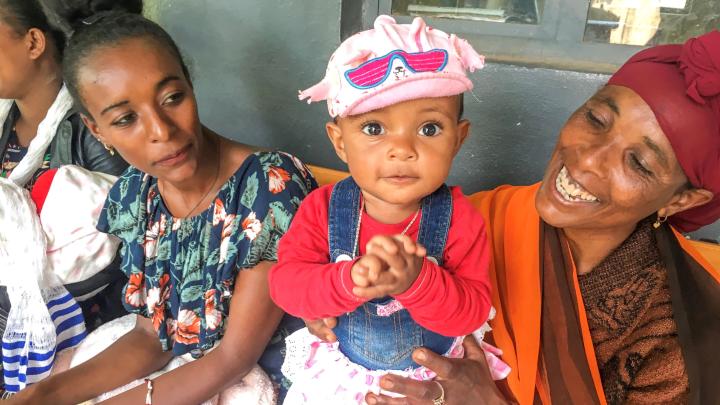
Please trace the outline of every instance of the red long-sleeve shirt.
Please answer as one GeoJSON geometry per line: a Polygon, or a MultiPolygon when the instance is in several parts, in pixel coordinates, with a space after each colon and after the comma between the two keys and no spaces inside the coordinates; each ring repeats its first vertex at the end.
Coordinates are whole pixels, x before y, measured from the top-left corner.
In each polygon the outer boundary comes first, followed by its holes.
{"type": "MultiPolygon", "coordinates": [[[[462,193],[459,187],[451,187],[453,210],[444,255],[444,263],[442,267],[425,258],[417,279],[406,292],[395,297],[421,326],[446,336],[460,336],[473,332],[487,320],[490,307],[490,285],[488,272],[490,257],[484,221],[462,193]]],[[[276,303],[289,314],[307,319],[334,317],[354,310],[366,301],[352,293],[353,283],[349,272],[355,261],[330,263],[328,241],[328,210],[332,186],[324,186],[311,193],[300,206],[288,231],[280,241],[277,264],[272,268],[269,275],[271,296],[276,303]]],[[[411,221],[413,214],[399,224],[383,224],[362,213],[359,248],[362,255],[369,240],[376,235],[399,235],[411,221]]],[[[420,218],[405,233],[413,239],[418,237],[420,218]]]]}

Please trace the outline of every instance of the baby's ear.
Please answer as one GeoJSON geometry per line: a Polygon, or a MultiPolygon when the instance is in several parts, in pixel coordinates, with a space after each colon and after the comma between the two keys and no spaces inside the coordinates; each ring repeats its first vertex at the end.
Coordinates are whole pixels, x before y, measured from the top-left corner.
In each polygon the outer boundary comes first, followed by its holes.
{"type": "Polygon", "coordinates": [[[462,119],[458,122],[457,131],[457,136],[455,149],[454,153],[457,154],[466,140],[470,133],[470,129],[471,125],[469,120],[462,119]]]}
{"type": "Polygon", "coordinates": [[[326,123],[326,130],[328,137],[330,140],[338,157],[344,162],[347,163],[347,157],[344,145],[344,142],[342,134],[342,130],[340,126],[336,121],[326,123]]]}

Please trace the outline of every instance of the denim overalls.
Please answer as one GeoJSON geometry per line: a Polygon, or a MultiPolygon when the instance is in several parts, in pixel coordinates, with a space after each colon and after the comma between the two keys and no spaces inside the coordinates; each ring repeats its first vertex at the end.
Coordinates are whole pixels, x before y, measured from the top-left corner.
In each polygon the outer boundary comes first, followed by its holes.
{"type": "MultiPolygon", "coordinates": [[[[339,316],[337,327],[333,330],[338,339],[340,350],[353,362],[372,370],[402,370],[419,367],[411,358],[412,351],[418,347],[423,346],[439,354],[447,353],[454,341],[454,337],[446,337],[425,329],[414,321],[406,309],[401,309],[388,314],[384,309],[394,302],[393,297],[386,297],[366,302],[352,312],[339,316]]],[[[329,206],[329,251],[332,262],[350,260],[358,254],[354,250],[360,211],[361,194],[359,188],[352,178],[348,178],[334,185],[329,206]]],[[[418,240],[427,250],[427,259],[442,265],[443,258],[452,212],[452,196],[447,186],[443,185],[436,191],[422,200],[422,212],[418,240]]]]}

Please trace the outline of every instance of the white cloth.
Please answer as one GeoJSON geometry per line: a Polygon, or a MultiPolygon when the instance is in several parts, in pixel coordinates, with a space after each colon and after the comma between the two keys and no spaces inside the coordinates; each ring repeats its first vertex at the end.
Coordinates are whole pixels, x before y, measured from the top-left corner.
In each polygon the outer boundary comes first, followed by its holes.
{"type": "Polygon", "coordinates": [[[113,176],[96,173],[74,166],[64,166],[57,170],[49,187],[40,215],[36,214],[36,208],[27,190],[10,179],[0,178],[0,285],[6,285],[11,306],[2,340],[2,359],[6,391],[16,392],[47,377],[51,372],[57,355],[80,344],[87,334],[81,308],[62,285],[85,280],[103,270],[115,257],[119,243],[116,237],[104,234],[94,229],[108,192],[115,180],[113,176]]]}
{"type": "Polygon", "coordinates": [[[39,340],[37,332],[27,325],[32,325],[22,313],[28,303],[23,303],[22,299],[37,299],[33,296],[20,295],[20,300],[14,297],[15,305],[11,308],[3,340],[2,354],[5,389],[9,392],[18,392],[26,386],[40,381],[49,376],[58,363],[58,359],[70,349],[78,345],[86,337],[86,329],[81,308],[64,287],[59,286],[42,290],[42,298],[54,326],[54,331],[48,331],[46,340],[39,340]]]}
{"type": "MultiPolygon", "coordinates": [[[[31,179],[34,174],[41,166],[47,149],[54,138],[60,124],[67,113],[73,107],[73,101],[71,95],[64,84],[55,100],[48,111],[45,117],[38,126],[37,133],[35,137],[30,144],[26,155],[13,170],[9,178],[18,185],[23,186],[31,179]]],[[[4,124],[8,117],[10,109],[13,103],[13,100],[0,100],[0,128],[4,124]]]]}
{"type": "Polygon", "coordinates": [[[98,273],[112,263],[120,244],[119,238],[100,232],[96,228],[98,219],[108,193],[117,178],[104,173],[92,172],[77,166],[68,165],[57,169],[40,214],[41,223],[47,238],[47,253],[50,269],[65,285],[83,281],[98,273]]]}
{"type": "Polygon", "coordinates": [[[5,121],[6,121],[14,101],[13,100],[5,99],[0,99],[0,129],[3,126],[5,121]]]}
{"type": "MultiPolygon", "coordinates": [[[[223,391],[201,405],[275,405],[276,398],[273,386],[268,376],[256,365],[241,382],[223,391]]],[[[88,360],[107,348],[111,344],[115,342],[135,326],[137,315],[131,314],[115,320],[101,326],[90,334],[76,350],[70,363],[70,367],[74,367],[88,360]]],[[[194,360],[189,354],[188,354],[174,358],[162,369],[146,377],[153,379],[159,376],[194,360]]],[[[144,379],[138,379],[122,387],[101,395],[86,403],[94,404],[113,397],[144,383],[144,379]]],[[[129,358],[124,361],[134,361],[129,358]]]]}
{"type": "Polygon", "coordinates": [[[45,236],[35,206],[26,190],[8,179],[0,178],[0,266],[0,282],[6,286],[11,305],[2,339],[2,351],[5,385],[6,391],[17,392],[27,385],[37,382],[49,375],[56,353],[77,344],[85,337],[85,327],[80,308],[48,266],[45,236]]]}

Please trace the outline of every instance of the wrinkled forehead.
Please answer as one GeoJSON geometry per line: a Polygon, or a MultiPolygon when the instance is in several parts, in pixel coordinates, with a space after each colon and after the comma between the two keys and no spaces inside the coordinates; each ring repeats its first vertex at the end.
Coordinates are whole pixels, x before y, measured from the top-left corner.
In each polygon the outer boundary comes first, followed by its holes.
{"type": "MultiPolygon", "coordinates": [[[[638,145],[650,148],[654,154],[658,156],[664,167],[671,173],[680,173],[682,169],[676,157],[675,152],[671,143],[650,106],[635,92],[631,89],[623,86],[609,85],[602,88],[588,100],[588,105],[592,108],[604,108],[613,115],[613,134],[622,138],[627,144],[638,145]]],[[[606,140],[610,142],[618,138],[613,137],[606,140]]]]}
{"type": "Polygon", "coordinates": [[[656,63],[650,61],[626,64],[610,80],[610,84],[631,89],[640,96],[651,109],[669,142],[682,168],[693,186],[701,188],[713,183],[715,190],[720,190],[720,182],[717,175],[717,170],[720,164],[720,125],[717,114],[714,110],[718,101],[709,100],[701,103],[693,99],[683,76],[679,73],[676,65],[656,63]]]}

